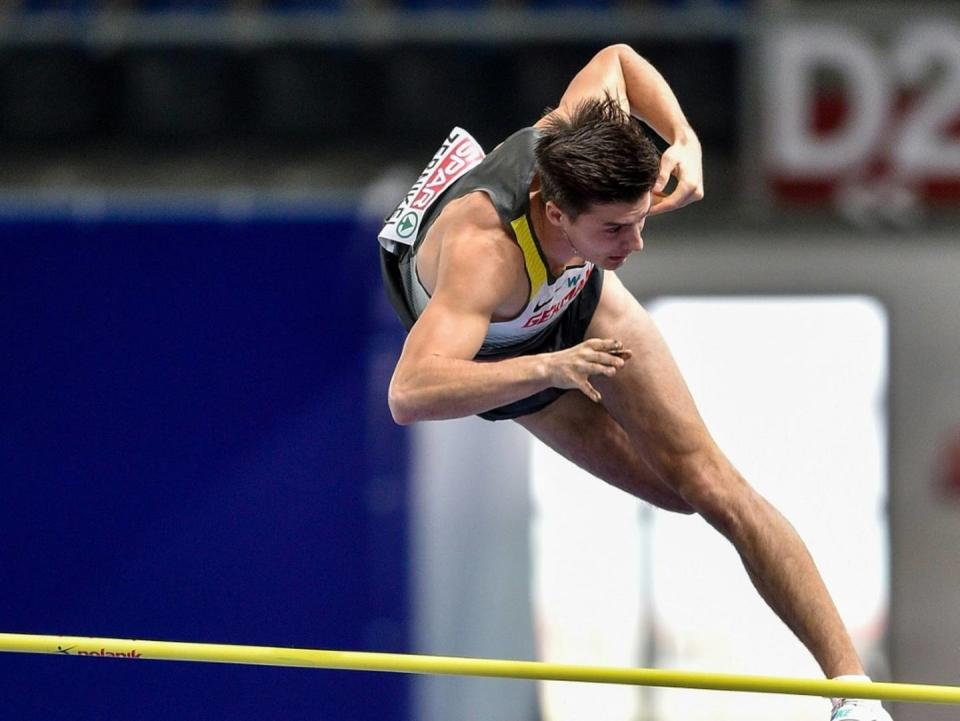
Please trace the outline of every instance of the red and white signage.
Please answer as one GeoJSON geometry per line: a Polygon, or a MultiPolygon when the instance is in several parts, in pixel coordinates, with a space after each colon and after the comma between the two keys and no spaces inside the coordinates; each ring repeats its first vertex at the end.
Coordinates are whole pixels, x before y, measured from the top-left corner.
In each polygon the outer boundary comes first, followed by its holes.
{"type": "Polygon", "coordinates": [[[890,40],[882,42],[840,22],[800,23],[780,26],[767,36],[764,51],[764,164],[773,194],[781,200],[820,203],[836,199],[837,194],[852,187],[890,187],[905,190],[926,203],[955,203],[960,201],[960,25],[938,20],[916,20],[897,29],[890,40]]]}
{"type": "Polygon", "coordinates": [[[380,242],[387,251],[395,252],[398,244],[413,245],[426,212],[442,193],[467,172],[481,162],[485,156],[483,149],[469,133],[461,128],[455,127],[419,176],[417,180],[386,221],[378,236],[380,242]]]}

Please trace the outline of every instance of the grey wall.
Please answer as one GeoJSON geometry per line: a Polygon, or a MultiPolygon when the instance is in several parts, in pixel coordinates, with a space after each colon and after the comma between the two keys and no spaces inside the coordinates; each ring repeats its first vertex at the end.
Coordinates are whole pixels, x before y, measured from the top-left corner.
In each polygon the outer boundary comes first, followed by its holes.
{"type": "MultiPolygon", "coordinates": [[[[688,238],[660,237],[650,230],[647,249],[620,274],[640,300],[663,294],[870,294],[886,305],[890,321],[890,511],[892,579],[889,656],[896,681],[956,684],[960,660],[960,503],[943,495],[937,485],[937,460],[948,433],[960,425],[960,239],[954,236],[927,237],[878,233],[874,236],[838,237],[792,234],[778,238],[695,234],[688,238]]],[[[944,721],[955,718],[956,710],[948,706],[902,704],[894,713],[898,721],[944,721]]]]}
{"type": "MultiPolygon", "coordinates": [[[[528,465],[529,445],[527,433],[514,422],[491,423],[474,417],[449,421],[424,423],[415,425],[412,476],[412,552],[414,643],[416,652],[439,655],[515,659],[535,658],[530,597],[529,527],[531,512],[528,465]]],[[[494,721],[531,721],[537,717],[536,688],[527,681],[462,677],[420,676],[414,682],[414,717],[420,721],[471,721],[478,718],[494,721]]]]}

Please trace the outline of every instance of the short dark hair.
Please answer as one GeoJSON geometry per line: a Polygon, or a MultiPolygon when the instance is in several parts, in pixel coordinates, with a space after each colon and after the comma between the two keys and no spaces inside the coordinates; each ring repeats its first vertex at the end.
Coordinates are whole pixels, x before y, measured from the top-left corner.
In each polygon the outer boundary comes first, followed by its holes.
{"type": "Polygon", "coordinates": [[[555,112],[548,120],[535,147],[536,168],[540,178],[540,192],[545,202],[550,200],[574,218],[595,203],[633,202],[652,189],[658,177],[660,154],[639,121],[623,109],[618,99],[609,96],[587,99],[578,104],[568,116],[555,112]]]}

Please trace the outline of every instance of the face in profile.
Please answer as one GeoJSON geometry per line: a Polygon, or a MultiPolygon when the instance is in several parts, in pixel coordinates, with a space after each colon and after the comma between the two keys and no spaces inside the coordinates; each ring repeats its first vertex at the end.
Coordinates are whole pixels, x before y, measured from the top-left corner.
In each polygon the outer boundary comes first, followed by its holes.
{"type": "Polygon", "coordinates": [[[573,220],[557,207],[553,216],[572,247],[586,260],[606,270],[615,270],[623,265],[629,255],[643,248],[642,231],[651,207],[652,194],[648,191],[635,202],[595,203],[573,220]]]}

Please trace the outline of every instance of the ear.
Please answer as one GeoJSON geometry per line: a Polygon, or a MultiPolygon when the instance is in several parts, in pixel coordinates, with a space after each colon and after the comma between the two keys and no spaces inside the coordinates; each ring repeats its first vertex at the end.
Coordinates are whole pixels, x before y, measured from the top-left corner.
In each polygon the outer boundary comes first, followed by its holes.
{"type": "Polygon", "coordinates": [[[562,225],[562,220],[566,215],[563,210],[558,207],[554,201],[550,200],[545,204],[545,214],[548,221],[552,224],[559,227],[562,225]]]}

